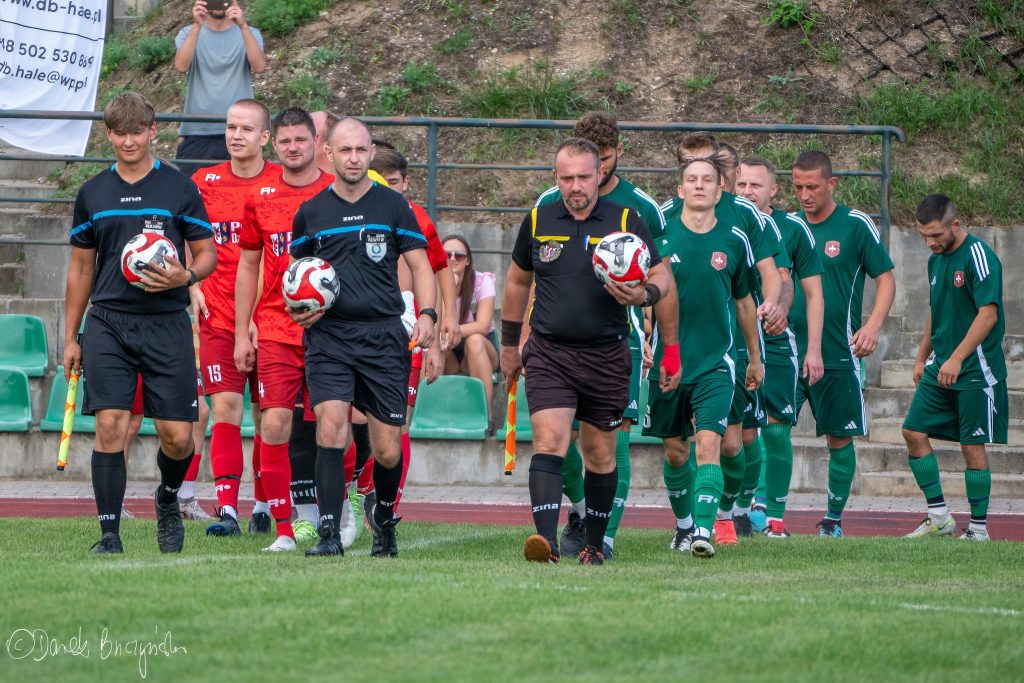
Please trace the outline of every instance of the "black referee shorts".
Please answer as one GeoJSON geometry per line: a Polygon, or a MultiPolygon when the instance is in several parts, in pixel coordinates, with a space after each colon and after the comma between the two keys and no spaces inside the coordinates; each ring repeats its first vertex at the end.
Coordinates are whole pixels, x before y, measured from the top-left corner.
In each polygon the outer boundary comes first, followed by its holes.
{"type": "Polygon", "coordinates": [[[360,411],[370,414],[383,423],[399,426],[405,424],[407,407],[408,383],[411,368],[411,353],[408,348],[409,336],[400,320],[375,324],[341,322],[328,318],[323,318],[305,332],[303,341],[305,349],[305,369],[311,407],[330,400],[338,400],[352,403],[360,411]]]}
{"type": "Polygon", "coordinates": [[[619,427],[629,400],[629,382],[632,364],[628,342],[624,340],[607,345],[582,347],[565,345],[544,338],[537,334],[531,334],[523,349],[526,394],[530,413],[553,408],[575,408],[577,420],[589,423],[604,431],[610,431],[619,427]]]}
{"type": "Polygon", "coordinates": [[[142,378],[144,414],[155,419],[194,422],[198,419],[198,402],[195,357],[190,319],[185,310],[170,313],[144,314],[113,311],[93,305],[87,315],[82,336],[83,370],[83,414],[91,415],[102,409],[131,410],[140,374],[142,378]]]}

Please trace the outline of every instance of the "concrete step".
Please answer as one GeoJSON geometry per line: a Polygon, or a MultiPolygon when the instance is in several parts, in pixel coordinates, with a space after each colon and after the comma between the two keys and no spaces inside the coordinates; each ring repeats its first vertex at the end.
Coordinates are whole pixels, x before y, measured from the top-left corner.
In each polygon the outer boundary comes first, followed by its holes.
{"type": "MultiPolygon", "coordinates": [[[[908,453],[904,443],[868,441],[858,438],[855,442],[858,472],[909,472],[908,453]]],[[[1024,447],[1009,445],[988,445],[985,451],[992,471],[1024,475],[1024,447]]],[[[820,460],[827,465],[828,451],[823,438],[813,438],[793,437],[794,467],[800,462],[820,460]]],[[[963,472],[964,461],[958,444],[941,441],[933,441],[934,452],[941,471],[963,472]]]]}
{"type": "Polygon", "coordinates": [[[24,234],[25,225],[28,218],[37,212],[35,207],[27,204],[20,204],[11,206],[0,206],[0,237],[4,237],[24,234]]]}
{"type": "MultiPolygon", "coordinates": [[[[903,417],[883,418],[870,420],[870,437],[871,442],[894,443],[903,443],[902,432],[903,417]]],[[[1010,419],[1008,431],[1008,446],[1024,446],[1024,419],[1010,419]]]]}
{"type": "Polygon", "coordinates": [[[24,263],[25,257],[24,245],[18,244],[6,244],[1,241],[5,239],[25,237],[23,233],[17,233],[12,235],[5,235],[0,238],[0,265],[24,263]]]}
{"type": "MultiPolygon", "coordinates": [[[[902,359],[900,360],[887,360],[882,363],[881,387],[913,387],[912,374],[914,363],[913,359],[902,359]]],[[[1009,390],[1024,390],[1024,361],[1007,361],[1007,386],[1009,390]]]]}
{"type": "MultiPolygon", "coordinates": [[[[869,417],[869,425],[874,428],[876,418],[902,418],[906,415],[916,389],[909,387],[870,387],[865,390],[865,403],[869,417]]],[[[1024,391],[1010,390],[1008,395],[1010,415],[1024,415],[1024,391]]]]}
{"type": "MultiPolygon", "coordinates": [[[[34,181],[45,180],[52,171],[66,167],[67,163],[40,158],[31,160],[20,160],[0,159],[0,177],[5,179],[34,181]]],[[[22,152],[2,152],[2,154],[20,155],[22,152]]]]}
{"type": "MultiPolygon", "coordinates": [[[[887,341],[885,352],[885,357],[892,360],[915,359],[921,340],[922,330],[909,331],[905,330],[897,330],[886,327],[883,333],[887,341]]],[[[1016,334],[1005,334],[1003,344],[1004,353],[1007,361],[1013,361],[1024,360],[1024,335],[1016,334]]]]}
{"type": "Polygon", "coordinates": [[[6,197],[13,198],[50,198],[57,189],[56,185],[37,182],[33,180],[0,180],[0,198],[6,197]]]}
{"type": "Polygon", "coordinates": [[[15,296],[23,296],[25,285],[25,267],[24,263],[0,263],[0,295],[15,296]]]}
{"type": "MultiPolygon", "coordinates": [[[[890,472],[880,473],[862,473],[858,474],[859,484],[854,493],[870,496],[904,496],[908,497],[921,496],[921,492],[916,483],[913,474],[908,471],[903,473],[890,472]]],[[[1001,474],[992,472],[991,498],[1019,498],[1024,492],[1024,474],[1001,474]]],[[[966,496],[964,477],[962,472],[941,472],[940,477],[944,495],[951,496],[966,496]]]]}

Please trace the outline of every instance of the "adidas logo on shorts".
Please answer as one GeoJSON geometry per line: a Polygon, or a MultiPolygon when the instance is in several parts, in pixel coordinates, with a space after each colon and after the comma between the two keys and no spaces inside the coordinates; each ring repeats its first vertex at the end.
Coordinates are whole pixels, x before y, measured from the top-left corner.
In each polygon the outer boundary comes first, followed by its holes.
{"type": "Polygon", "coordinates": [[[855,421],[850,421],[845,427],[844,429],[850,430],[854,430],[858,428],[858,426],[855,421]]]}
{"type": "Polygon", "coordinates": [[[974,437],[986,436],[986,433],[984,429],[979,427],[971,436],[974,437]]]}
{"type": "Polygon", "coordinates": [[[783,414],[793,414],[793,408],[791,405],[787,405],[782,411],[783,414]]]}

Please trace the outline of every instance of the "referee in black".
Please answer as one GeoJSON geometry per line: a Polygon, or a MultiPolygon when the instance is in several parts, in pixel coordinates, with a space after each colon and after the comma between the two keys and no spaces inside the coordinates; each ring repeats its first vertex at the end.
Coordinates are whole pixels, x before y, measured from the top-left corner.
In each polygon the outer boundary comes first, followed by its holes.
{"type": "Polygon", "coordinates": [[[160,443],[157,458],[161,482],[155,493],[158,545],[162,552],[181,552],[185,534],[176,497],[194,452],[192,425],[198,418],[196,371],[191,325],[187,311],[190,302],[189,287],[209,275],[216,266],[216,250],[200,193],[190,178],[152,156],[149,145],[156,137],[155,112],[149,101],[137,93],[125,92],[112,99],[103,112],[107,138],[114,148],[116,163],[84,183],[77,194],[70,238],[72,250],[66,285],[64,363],[65,375],[82,368],[83,413],[96,415],[95,447],[92,456],[92,478],[102,536],[92,549],[97,553],[122,553],[119,525],[126,484],[124,445],[138,376],[142,375],[145,415],[153,417],[160,443]],[[144,289],[130,285],[122,273],[121,252],[128,240],[141,233],[157,233],[171,240],[182,260],[188,247],[192,258],[189,270],[177,259],[165,257],[169,270],[152,267],[143,275],[144,289]],[[91,296],[92,305],[86,317],[81,346],[75,338],[91,296]]]}
{"type": "Polygon", "coordinates": [[[368,178],[367,172],[375,150],[369,129],[355,118],[344,118],[333,125],[327,136],[328,155],[334,166],[336,182],[300,206],[294,219],[290,253],[294,259],[315,255],[332,265],[340,283],[340,295],[331,309],[314,313],[290,311],[293,319],[307,329],[304,335],[306,381],[317,420],[317,447],[315,479],[319,508],[319,543],[306,550],[308,556],[344,555],[339,533],[342,503],[346,494],[343,459],[350,435],[349,410],[352,405],[367,415],[374,463],[373,478],[378,499],[369,516],[373,536],[372,557],[395,557],[398,553],[393,510],[401,479],[401,431],[406,419],[408,378],[411,366],[410,337],[400,319],[404,309],[396,267],[401,256],[412,271],[414,293],[420,310],[411,337],[422,349],[431,346],[437,321],[435,280],[426,252],[426,240],[406,199],[400,194],[368,178]]]}
{"type": "Polygon", "coordinates": [[[524,371],[534,447],[529,476],[530,497],[537,534],[527,538],[523,551],[527,560],[553,563],[560,560],[556,537],[562,494],[562,459],[568,448],[573,418],[580,420],[580,444],[585,466],[586,546],[579,556],[580,564],[603,564],[601,548],[616,491],[615,438],[627,405],[631,358],[627,340],[628,330],[627,305],[655,307],[662,341],[676,353],[666,352],[661,371],[661,386],[667,391],[675,388],[679,379],[677,308],[674,279],[658,255],[649,230],[636,211],[599,197],[598,188],[604,171],[596,144],[580,138],[568,138],[559,146],[554,159],[554,176],[564,201],[537,207],[522,221],[506,279],[502,309],[501,366],[508,386],[524,371]],[[593,272],[593,248],[607,234],[628,231],[641,238],[649,249],[652,263],[647,279],[632,288],[621,284],[603,285],[593,272]],[[519,341],[533,278],[537,285],[530,320],[531,333],[520,356],[519,341]]]}

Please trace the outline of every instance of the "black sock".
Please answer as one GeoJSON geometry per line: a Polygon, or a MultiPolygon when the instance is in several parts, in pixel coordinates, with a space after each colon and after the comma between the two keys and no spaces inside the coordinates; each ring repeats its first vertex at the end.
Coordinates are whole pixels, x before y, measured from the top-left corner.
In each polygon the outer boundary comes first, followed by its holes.
{"type": "Polygon", "coordinates": [[[603,540],[609,521],[618,481],[617,468],[608,473],[599,474],[586,470],[584,477],[584,496],[586,503],[586,544],[600,550],[603,545],[603,540]]]}
{"type": "Polygon", "coordinates": [[[162,505],[168,505],[177,501],[177,495],[187,473],[192,459],[192,454],[181,460],[173,460],[164,453],[162,449],[158,449],[157,462],[161,477],[156,500],[162,505]]]}
{"type": "Polygon", "coordinates": [[[317,500],[319,507],[319,519],[321,527],[328,524],[331,528],[335,537],[340,533],[341,508],[345,495],[344,476],[344,457],[345,449],[339,448],[331,448],[318,445],[315,466],[315,473],[317,500]]]}
{"type": "Polygon", "coordinates": [[[533,516],[537,533],[547,539],[554,545],[557,538],[557,531],[563,487],[562,466],[563,458],[551,454],[535,453],[532,458],[529,470],[529,489],[533,516]]]}
{"type": "Polygon", "coordinates": [[[355,471],[354,476],[357,480],[364,468],[371,454],[371,446],[370,442],[368,424],[352,424],[351,428],[353,440],[356,448],[355,471]]]}
{"type": "Polygon", "coordinates": [[[377,497],[377,503],[374,510],[374,517],[378,525],[383,524],[393,518],[394,505],[397,497],[401,478],[402,461],[401,456],[394,467],[390,469],[385,468],[378,459],[374,459],[373,480],[377,497]]]}
{"type": "Polygon", "coordinates": [[[317,504],[316,495],[315,476],[317,464],[318,447],[316,443],[316,423],[304,421],[304,409],[295,409],[293,416],[293,423],[291,435],[289,442],[289,456],[291,467],[291,477],[290,488],[294,504],[317,504]]]}
{"type": "Polygon", "coordinates": [[[97,510],[102,533],[119,533],[120,518],[126,487],[126,469],[124,452],[108,453],[93,450],[91,459],[92,481],[97,510]]]}

